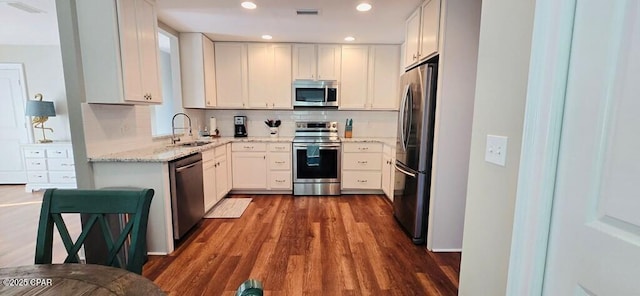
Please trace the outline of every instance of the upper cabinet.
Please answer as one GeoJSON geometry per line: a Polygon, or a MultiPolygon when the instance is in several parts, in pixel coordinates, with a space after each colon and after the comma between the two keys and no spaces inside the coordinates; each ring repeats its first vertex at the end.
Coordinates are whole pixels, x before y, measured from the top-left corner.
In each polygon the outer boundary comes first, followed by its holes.
{"type": "Polygon", "coordinates": [[[432,56],[438,52],[439,40],[440,7],[440,0],[427,0],[422,5],[421,29],[420,48],[419,55],[421,61],[432,56]]]}
{"type": "Polygon", "coordinates": [[[363,109],[366,107],[368,94],[368,74],[369,52],[369,46],[363,45],[346,45],[342,47],[342,58],[340,87],[339,106],[342,109],[363,109]]]}
{"type": "Polygon", "coordinates": [[[186,108],[204,108],[216,106],[215,71],[214,47],[213,42],[201,33],[180,33],[180,56],[183,105],[186,108]]]}
{"type": "Polygon", "coordinates": [[[157,25],[156,5],[154,0],[117,0],[115,1],[77,1],[79,39],[82,55],[82,64],[84,75],[87,103],[121,104],[137,104],[162,103],[162,98],[160,88],[160,82],[158,58],[157,25]]]}
{"type": "Polygon", "coordinates": [[[397,88],[398,86],[400,62],[400,55],[399,46],[393,45],[346,45],[342,47],[342,57],[339,106],[340,109],[364,110],[397,110],[399,95],[397,88]]]}
{"type": "Polygon", "coordinates": [[[420,33],[420,26],[421,8],[420,7],[406,20],[405,50],[405,57],[404,66],[407,67],[417,62],[419,57],[420,33]]]}
{"type": "Polygon", "coordinates": [[[398,110],[400,94],[398,88],[400,73],[399,74],[400,64],[400,50],[399,46],[393,45],[378,45],[370,47],[369,56],[369,77],[368,81],[369,85],[369,103],[368,107],[371,109],[390,110],[398,110]]]}
{"type": "Polygon", "coordinates": [[[256,109],[291,109],[292,55],[290,44],[284,44],[217,42],[213,44],[215,49],[215,63],[217,98],[216,108],[237,109],[249,108],[256,109]]]}
{"type": "Polygon", "coordinates": [[[248,45],[248,102],[249,108],[288,109],[292,108],[291,92],[292,74],[291,66],[292,62],[291,44],[275,44],[253,43],[248,45]]]}
{"type": "Polygon", "coordinates": [[[295,44],[293,48],[293,79],[314,80],[340,80],[340,67],[342,58],[340,45],[314,44],[295,44]]]}
{"type": "Polygon", "coordinates": [[[244,43],[218,42],[214,44],[215,52],[216,81],[217,95],[217,107],[222,108],[248,108],[248,103],[247,52],[247,45],[244,43]]]}
{"type": "Polygon", "coordinates": [[[404,66],[408,67],[433,56],[438,52],[439,42],[440,6],[440,0],[427,0],[406,20],[405,51],[404,66]]]}

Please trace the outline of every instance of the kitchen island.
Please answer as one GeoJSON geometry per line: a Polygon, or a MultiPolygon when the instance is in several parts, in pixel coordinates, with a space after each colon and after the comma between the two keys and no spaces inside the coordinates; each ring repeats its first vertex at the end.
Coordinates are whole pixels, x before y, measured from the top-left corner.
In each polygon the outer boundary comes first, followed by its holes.
{"type": "Polygon", "coordinates": [[[111,154],[104,155],[88,158],[93,167],[95,188],[118,187],[152,188],[155,192],[150,209],[147,236],[147,244],[148,254],[155,255],[164,255],[172,253],[174,248],[169,171],[169,162],[192,154],[204,152],[226,145],[228,153],[226,157],[231,164],[230,145],[234,142],[291,142],[292,138],[283,137],[273,138],[220,138],[206,141],[207,143],[200,146],[187,146],[183,144],[139,149],[111,154]]]}

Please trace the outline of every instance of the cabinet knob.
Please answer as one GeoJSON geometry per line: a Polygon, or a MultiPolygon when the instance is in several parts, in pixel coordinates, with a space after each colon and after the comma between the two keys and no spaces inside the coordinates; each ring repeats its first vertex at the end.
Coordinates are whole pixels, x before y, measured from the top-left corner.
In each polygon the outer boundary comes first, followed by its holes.
{"type": "Polygon", "coordinates": [[[275,107],[275,103],[272,103],[272,107],[275,107]]]}

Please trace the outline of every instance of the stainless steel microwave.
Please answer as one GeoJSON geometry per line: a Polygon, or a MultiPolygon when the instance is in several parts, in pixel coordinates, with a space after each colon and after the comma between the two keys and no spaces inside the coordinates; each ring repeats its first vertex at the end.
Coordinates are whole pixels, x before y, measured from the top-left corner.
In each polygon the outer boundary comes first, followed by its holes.
{"type": "Polygon", "coordinates": [[[293,99],[294,97],[293,106],[296,107],[338,107],[338,82],[334,81],[310,81],[306,80],[304,81],[300,80],[293,83],[293,99]]]}

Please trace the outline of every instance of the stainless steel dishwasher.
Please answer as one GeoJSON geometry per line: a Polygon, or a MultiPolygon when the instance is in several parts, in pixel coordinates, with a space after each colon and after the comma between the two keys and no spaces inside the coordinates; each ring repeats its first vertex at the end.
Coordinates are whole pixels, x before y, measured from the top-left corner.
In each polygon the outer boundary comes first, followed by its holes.
{"type": "Polygon", "coordinates": [[[202,165],[202,157],[200,153],[188,156],[169,162],[170,186],[172,207],[173,229],[174,239],[178,240],[203,218],[204,214],[203,168],[202,165]]]}

